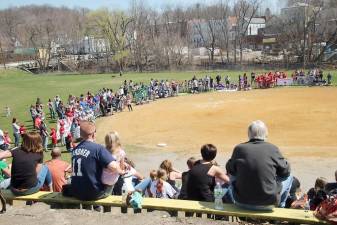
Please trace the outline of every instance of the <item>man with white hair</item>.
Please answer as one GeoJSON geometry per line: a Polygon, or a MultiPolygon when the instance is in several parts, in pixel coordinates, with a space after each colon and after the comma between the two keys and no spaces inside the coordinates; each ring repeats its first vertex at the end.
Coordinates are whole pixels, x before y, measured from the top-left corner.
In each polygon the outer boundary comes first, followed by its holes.
{"type": "Polygon", "coordinates": [[[234,148],[232,156],[226,166],[227,171],[231,176],[231,181],[232,181],[229,193],[234,203],[240,207],[253,210],[271,210],[274,206],[281,207],[285,207],[285,203],[291,187],[292,179],[294,179],[290,175],[290,167],[288,163],[282,155],[276,146],[265,141],[268,135],[268,131],[266,126],[262,121],[258,120],[252,122],[248,128],[248,133],[249,141],[238,145],[234,148]]]}

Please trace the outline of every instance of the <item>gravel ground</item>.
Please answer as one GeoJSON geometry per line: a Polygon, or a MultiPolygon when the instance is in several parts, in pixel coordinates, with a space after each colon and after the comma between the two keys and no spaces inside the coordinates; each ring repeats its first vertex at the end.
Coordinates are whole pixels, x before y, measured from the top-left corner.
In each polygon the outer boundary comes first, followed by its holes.
{"type": "Polygon", "coordinates": [[[171,217],[165,212],[156,211],[150,213],[144,212],[140,214],[134,214],[130,212],[127,214],[121,214],[119,208],[113,208],[111,213],[103,213],[94,211],[74,209],[51,209],[48,205],[41,203],[37,203],[32,206],[25,206],[20,204],[13,207],[9,207],[8,211],[4,214],[0,215],[0,224],[4,225],[74,225],[78,224],[80,225],[91,225],[95,224],[104,225],[118,224],[129,225],[139,224],[150,225],[183,225],[194,224],[217,225],[236,225],[240,223],[231,223],[223,221],[216,221],[203,218],[186,218],[181,215],[177,217],[171,217]]]}

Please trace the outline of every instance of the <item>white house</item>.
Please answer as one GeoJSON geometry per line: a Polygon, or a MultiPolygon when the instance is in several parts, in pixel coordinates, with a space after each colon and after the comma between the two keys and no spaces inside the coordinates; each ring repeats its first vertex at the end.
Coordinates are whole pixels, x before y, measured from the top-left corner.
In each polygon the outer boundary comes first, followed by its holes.
{"type": "Polygon", "coordinates": [[[266,19],[263,17],[253,17],[249,22],[249,18],[245,18],[246,23],[249,23],[248,26],[246,34],[248,36],[254,36],[258,35],[258,30],[266,27],[266,19]]]}

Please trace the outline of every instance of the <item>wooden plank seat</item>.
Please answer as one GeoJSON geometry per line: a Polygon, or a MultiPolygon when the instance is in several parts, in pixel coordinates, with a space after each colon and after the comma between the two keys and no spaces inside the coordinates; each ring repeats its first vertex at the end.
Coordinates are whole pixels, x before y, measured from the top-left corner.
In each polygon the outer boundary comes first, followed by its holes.
{"type": "MultiPolygon", "coordinates": [[[[168,199],[143,198],[142,209],[147,209],[169,211],[178,211],[189,212],[227,216],[240,217],[273,221],[284,221],[303,224],[327,224],[326,222],[318,219],[314,216],[312,211],[276,208],[271,212],[265,212],[245,210],[238,207],[232,204],[224,204],[224,210],[214,210],[214,204],[209,202],[204,202],[168,199]]],[[[11,201],[15,200],[20,201],[30,201],[43,202],[49,204],[78,205],[96,205],[116,207],[125,207],[120,196],[110,196],[104,199],[93,201],[82,201],[74,198],[64,197],[61,193],[51,192],[39,192],[31,195],[23,196],[15,196],[8,190],[4,190],[3,194],[6,200],[11,201]]]]}

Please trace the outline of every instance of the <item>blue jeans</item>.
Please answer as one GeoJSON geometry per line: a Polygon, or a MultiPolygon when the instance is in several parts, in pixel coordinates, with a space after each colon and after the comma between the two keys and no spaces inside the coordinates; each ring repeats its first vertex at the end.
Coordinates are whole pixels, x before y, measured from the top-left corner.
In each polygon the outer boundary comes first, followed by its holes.
{"type": "Polygon", "coordinates": [[[286,203],[287,197],[288,199],[289,194],[292,184],[293,180],[293,176],[290,175],[290,176],[284,179],[278,179],[278,181],[281,181],[282,185],[282,189],[280,195],[280,200],[279,207],[284,208],[286,203]]]}
{"type": "Polygon", "coordinates": [[[48,147],[48,136],[43,136],[43,147],[46,151],[48,147]]]}
{"type": "Polygon", "coordinates": [[[18,191],[17,189],[11,188],[11,192],[12,191],[14,195],[21,196],[28,195],[36,193],[41,189],[44,184],[48,185],[48,186],[52,184],[52,179],[51,174],[47,166],[46,165],[42,165],[41,169],[37,176],[38,181],[35,187],[30,188],[24,191],[18,191]]]}
{"type": "MultiPolygon", "coordinates": [[[[242,208],[250,210],[265,211],[270,211],[276,206],[272,205],[253,205],[240,203],[236,201],[235,200],[233,194],[233,188],[232,183],[229,188],[228,187],[227,197],[236,205],[242,208]]],[[[277,181],[282,183],[282,188],[280,194],[280,201],[278,205],[278,207],[283,208],[285,207],[285,205],[287,198],[288,198],[292,183],[293,179],[293,176],[289,176],[288,178],[282,179],[277,178],[277,181]]],[[[235,177],[231,177],[231,182],[235,181],[235,177]]]]}
{"type": "Polygon", "coordinates": [[[0,189],[7,189],[10,185],[10,180],[12,179],[8,178],[6,179],[4,179],[4,180],[0,182],[0,189]]]}
{"type": "Polygon", "coordinates": [[[135,186],[135,190],[138,190],[143,192],[149,187],[152,182],[151,178],[147,178],[143,180],[141,182],[135,186]]]}
{"type": "Polygon", "coordinates": [[[15,143],[15,147],[18,147],[19,145],[20,138],[20,134],[18,133],[14,133],[13,136],[14,134],[15,143]]]}

